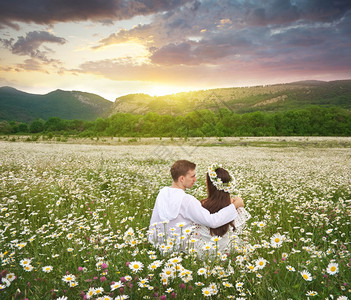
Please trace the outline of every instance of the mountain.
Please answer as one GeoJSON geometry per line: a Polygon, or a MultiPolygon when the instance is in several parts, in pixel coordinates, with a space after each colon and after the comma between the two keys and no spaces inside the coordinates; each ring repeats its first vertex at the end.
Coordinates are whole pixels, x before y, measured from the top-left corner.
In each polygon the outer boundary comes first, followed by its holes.
{"type": "Polygon", "coordinates": [[[313,105],[328,107],[334,105],[351,111],[351,80],[342,80],[326,82],[322,81],[309,80],[283,84],[234,88],[222,88],[179,93],[170,95],[154,97],[144,94],[131,94],[117,98],[115,102],[111,102],[97,95],[78,91],[67,91],[57,90],[45,95],[30,94],[8,87],[0,87],[0,120],[29,122],[37,118],[47,119],[53,116],[66,119],[94,120],[98,117],[107,117],[117,113],[146,114],[150,112],[161,114],[181,115],[195,110],[208,109],[214,111],[224,108],[239,114],[256,111],[265,111],[269,112],[286,111],[292,109],[301,109],[313,105]]]}
{"type": "Polygon", "coordinates": [[[66,119],[95,120],[98,116],[106,117],[108,114],[113,103],[99,96],[94,94],[76,91],[69,91],[57,90],[44,95],[31,94],[20,91],[10,87],[0,87],[0,120],[14,120],[18,121],[29,122],[37,118],[41,118],[45,120],[53,116],[66,119]]]}
{"type": "Polygon", "coordinates": [[[164,96],[153,97],[143,94],[133,94],[117,98],[114,103],[111,109],[110,115],[120,112],[138,114],[145,114],[149,112],[177,115],[184,114],[195,110],[206,109],[216,111],[221,108],[226,108],[233,112],[240,113],[244,113],[256,111],[285,111],[291,109],[300,109],[311,105],[330,106],[338,106],[346,109],[351,110],[351,80],[343,80],[326,82],[310,80],[283,84],[250,87],[230,88],[223,88],[190,92],[180,93],[164,96]]]}

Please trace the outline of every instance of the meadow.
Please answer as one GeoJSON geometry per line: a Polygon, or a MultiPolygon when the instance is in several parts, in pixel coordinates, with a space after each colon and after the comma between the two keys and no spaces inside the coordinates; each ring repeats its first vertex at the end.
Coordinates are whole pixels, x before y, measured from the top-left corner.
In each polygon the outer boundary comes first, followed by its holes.
{"type": "MultiPolygon", "coordinates": [[[[350,219],[351,211],[351,152],[349,147],[330,146],[326,137],[322,147],[313,146],[313,137],[303,147],[293,144],[288,147],[253,144],[236,144],[229,147],[194,144],[164,143],[160,140],[145,145],[138,141],[118,145],[47,142],[0,141],[0,261],[0,299],[238,299],[350,299],[351,289],[350,219]],[[171,183],[169,168],[176,158],[196,161],[198,180],[189,193],[200,199],[206,196],[205,173],[210,163],[220,163],[236,176],[236,188],[252,217],[241,235],[235,241],[235,249],[230,253],[221,253],[199,257],[191,250],[179,252],[165,249],[161,252],[147,241],[147,232],[154,202],[159,189],[171,183]]],[[[323,138],[315,138],[319,146],[323,138]]]]}

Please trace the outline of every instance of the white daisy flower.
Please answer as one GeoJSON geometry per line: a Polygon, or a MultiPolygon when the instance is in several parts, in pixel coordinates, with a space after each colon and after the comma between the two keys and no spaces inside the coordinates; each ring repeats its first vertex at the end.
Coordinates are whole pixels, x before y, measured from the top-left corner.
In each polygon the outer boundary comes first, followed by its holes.
{"type": "Polygon", "coordinates": [[[43,272],[48,273],[50,273],[53,269],[53,267],[51,266],[46,266],[42,267],[43,272]]]}
{"type": "Polygon", "coordinates": [[[302,271],[300,273],[303,278],[307,281],[312,281],[312,275],[306,270],[302,271]]]}
{"type": "Polygon", "coordinates": [[[213,293],[212,290],[212,288],[210,287],[204,287],[206,288],[202,288],[202,294],[206,297],[211,297],[213,293]]]}
{"type": "Polygon", "coordinates": [[[306,296],[314,296],[318,295],[318,293],[314,291],[308,291],[306,294],[306,296]]]}
{"type": "Polygon", "coordinates": [[[134,273],[138,272],[142,270],[144,266],[140,261],[132,261],[131,263],[130,261],[129,267],[134,273]]]}
{"type": "Polygon", "coordinates": [[[65,282],[69,282],[77,280],[76,279],[75,275],[69,274],[64,276],[63,276],[62,280],[65,282]]]}
{"type": "Polygon", "coordinates": [[[338,264],[333,262],[332,262],[328,264],[326,272],[331,275],[333,275],[339,272],[338,264]]]}
{"type": "Polygon", "coordinates": [[[111,284],[111,291],[113,291],[124,286],[121,281],[117,281],[119,282],[115,282],[114,284],[111,284]]]}
{"type": "Polygon", "coordinates": [[[255,264],[258,269],[262,269],[266,266],[267,260],[261,257],[259,258],[255,261],[255,264]]]}

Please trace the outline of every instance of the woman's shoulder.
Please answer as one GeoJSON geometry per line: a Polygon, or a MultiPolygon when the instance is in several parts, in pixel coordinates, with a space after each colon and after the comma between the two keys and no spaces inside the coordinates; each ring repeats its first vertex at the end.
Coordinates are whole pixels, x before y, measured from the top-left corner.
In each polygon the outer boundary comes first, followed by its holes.
{"type": "Polygon", "coordinates": [[[207,201],[207,198],[203,198],[205,199],[201,199],[200,202],[202,205],[207,201]]]}

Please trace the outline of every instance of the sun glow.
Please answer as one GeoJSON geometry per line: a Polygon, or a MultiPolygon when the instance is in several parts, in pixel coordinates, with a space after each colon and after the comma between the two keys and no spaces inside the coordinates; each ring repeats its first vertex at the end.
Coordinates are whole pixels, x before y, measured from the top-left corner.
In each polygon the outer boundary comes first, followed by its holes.
{"type": "MultiPolygon", "coordinates": [[[[77,47],[74,51],[74,60],[82,60],[82,56],[85,60],[94,61],[100,61],[104,60],[119,61],[120,63],[127,62],[131,64],[144,64],[149,62],[149,51],[143,44],[132,41],[128,41],[128,42],[116,44],[113,44],[98,48],[86,47],[77,47]]],[[[72,54],[71,57],[72,60],[72,54]]]]}
{"type": "Polygon", "coordinates": [[[184,87],[180,87],[169,85],[155,84],[157,85],[153,85],[146,91],[144,92],[152,96],[161,96],[179,93],[182,92],[187,92],[194,89],[192,89],[184,87]]]}

